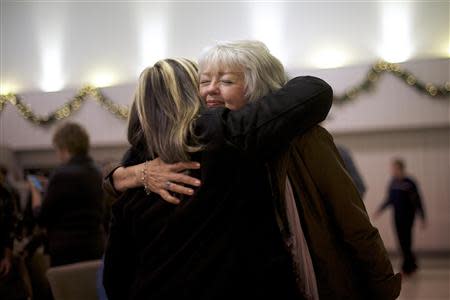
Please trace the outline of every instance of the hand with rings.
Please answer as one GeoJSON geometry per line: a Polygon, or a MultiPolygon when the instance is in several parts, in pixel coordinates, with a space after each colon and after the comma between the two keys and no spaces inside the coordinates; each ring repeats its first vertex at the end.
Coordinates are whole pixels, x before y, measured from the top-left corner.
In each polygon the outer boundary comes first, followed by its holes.
{"type": "Polygon", "coordinates": [[[179,204],[181,200],[171,194],[176,193],[189,196],[194,194],[193,187],[199,187],[201,183],[198,179],[182,173],[187,170],[196,169],[200,169],[200,164],[196,162],[182,162],[171,164],[166,164],[161,159],[157,158],[144,164],[140,167],[146,167],[146,172],[145,185],[151,192],[159,194],[166,202],[174,204],[179,204]]]}

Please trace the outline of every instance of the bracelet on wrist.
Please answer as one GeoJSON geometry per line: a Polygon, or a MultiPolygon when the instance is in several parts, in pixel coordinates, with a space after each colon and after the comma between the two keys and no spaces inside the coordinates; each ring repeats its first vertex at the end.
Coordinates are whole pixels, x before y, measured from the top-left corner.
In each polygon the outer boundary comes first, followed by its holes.
{"type": "Polygon", "coordinates": [[[147,183],[147,170],[149,162],[150,161],[146,161],[145,163],[144,161],[144,165],[141,171],[141,179],[144,189],[145,193],[148,195],[152,194],[151,193],[151,191],[147,183]]]}

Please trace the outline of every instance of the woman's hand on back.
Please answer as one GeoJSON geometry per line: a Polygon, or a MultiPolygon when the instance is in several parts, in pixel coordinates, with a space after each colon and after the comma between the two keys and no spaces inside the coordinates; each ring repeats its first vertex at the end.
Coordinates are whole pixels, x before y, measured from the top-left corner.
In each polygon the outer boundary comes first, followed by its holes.
{"type": "MultiPolygon", "coordinates": [[[[145,180],[148,190],[158,194],[166,201],[173,204],[179,204],[180,200],[171,194],[171,192],[187,195],[192,195],[195,191],[190,187],[199,187],[202,183],[196,178],[183,174],[183,172],[192,169],[200,169],[200,164],[196,162],[182,162],[171,164],[166,164],[161,159],[157,158],[141,165],[141,175],[142,173],[142,168],[146,168],[146,173],[145,180]]],[[[145,185],[143,181],[141,185],[145,185]]]]}
{"type": "Polygon", "coordinates": [[[200,186],[201,181],[195,178],[182,173],[188,170],[200,168],[200,164],[196,162],[182,162],[171,164],[167,164],[157,157],[156,159],[136,165],[127,167],[120,167],[113,171],[112,178],[114,189],[119,192],[123,192],[131,188],[144,187],[147,192],[152,192],[160,195],[166,201],[173,204],[179,204],[180,200],[171,194],[171,192],[186,195],[192,195],[194,192],[192,188],[200,186]]]}

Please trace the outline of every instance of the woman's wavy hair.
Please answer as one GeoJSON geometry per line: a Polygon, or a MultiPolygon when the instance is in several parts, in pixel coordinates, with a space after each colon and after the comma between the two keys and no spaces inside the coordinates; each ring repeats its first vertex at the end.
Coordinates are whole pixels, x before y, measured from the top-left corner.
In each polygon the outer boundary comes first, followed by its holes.
{"type": "Polygon", "coordinates": [[[270,92],[273,92],[281,88],[287,81],[287,76],[281,62],[274,56],[270,52],[264,43],[254,40],[239,40],[237,41],[218,41],[215,45],[205,48],[199,58],[199,65],[200,73],[207,68],[214,71],[227,68],[243,69],[244,75],[246,97],[250,102],[261,98],[270,92]]]}
{"type": "Polygon", "coordinates": [[[141,73],[130,112],[128,124],[128,139],[131,145],[148,153],[147,158],[151,159],[159,157],[166,163],[170,163],[189,160],[189,154],[201,150],[202,146],[198,143],[194,131],[194,122],[203,106],[203,102],[198,93],[199,80],[197,64],[187,59],[181,58],[172,58],[158,61],[154,66],[147,68],[141,73]]]}

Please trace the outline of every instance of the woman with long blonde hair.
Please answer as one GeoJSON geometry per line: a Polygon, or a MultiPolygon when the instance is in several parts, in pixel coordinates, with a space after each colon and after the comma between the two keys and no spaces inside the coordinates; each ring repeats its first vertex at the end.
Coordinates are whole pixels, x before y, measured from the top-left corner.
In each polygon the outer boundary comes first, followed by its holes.
{"type": "MultiPolygon", "coordinates": [[[[196,64],[186,59],[165,59],[148,68],[141,74],[130,114],[128,136],[131,146],[122,163],[125,167],[140,164],[159,156],[166,163],[191,160],[201,163],[201,169],[193,170],[190,175],[200,180],[203,184],[177,206],[169,203],[158,194],[150,193],[148,187],[128,189],[113,206],[113,214],[105,259],[104,283],[109,299],[233,299],[238,298],[301,299],[295,281],[292,262],[279,232],[273,210],[269,179],[264,165],[267,161],[285,148],[294,137],[325,118],[331,106],[332,90],[324,81],[313,77],[295,77],[278,91],[269,94],[238,111],[232,111],[226,108],[206,109],[198,93],[199,80],[196,64]]],[[[140,175],[142,182],[146,183],[146,168],[142,168],[140,175]]]]}

